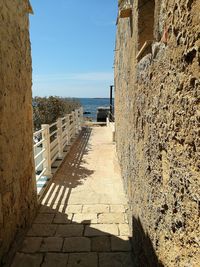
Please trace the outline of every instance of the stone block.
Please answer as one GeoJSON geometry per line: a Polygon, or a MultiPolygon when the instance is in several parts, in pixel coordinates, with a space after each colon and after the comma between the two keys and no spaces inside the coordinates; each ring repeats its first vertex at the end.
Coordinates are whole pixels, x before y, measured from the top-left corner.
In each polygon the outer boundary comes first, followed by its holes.
{"type": "Polygon", "coordinates": [[[109,212],[109,205],[101,204],[98,204],[94,205],[83,205],[83,208],[82,213],[104,213],[109,212]]]}
{"type": "Polygon", "coordinates": [[[89,214],[85,213],[82,213],[78,214],[74,214],[73,221],[77,223],[87,224],[96,223],[97,223],[97,214],[89,214]]]}
{"type": "Polygon", "coordinates": [[[54,221],[53,219],[53,223],[58,224],[70,224],[72,221],[73,214],[69,214],[57,213],[55,216],[54,221]]]}
{"type": "Polygon", "coordinates": [[[96,237],[91,237],[91,241],[92,251],[97,252],[106,252],[111,251],[111,246],[110,237],[108,236],[100,236],[96,237]]]}
{"type": "Polygon", "coordinates": [[[41,237],[26,237],[23,243],[22,248],[18,251],[22,252],[27,253],[34,253],[39,251],[42,243],[43,238],[41,237]]]}
{"type": "Polygon", "coordinates": [[[110,205],[110,212],[113,213],[122,213],[126,212],[127,208],[127,206],[125,205],[110,205]]]}
{"type": "Polygon", "coordinates": [[[128,218],[128,214],[126,212],[124,215],[125,220],[124,218],[125,223],[127,223],[128,225],[129,221],[128,218]]]}
{"type": "Polygon", "coordinates": [[[92,253],[92,252],[90,253],[73,253],[69,254],[69,260],[67,266],[68,267],[97,267],[98,265],[98,260],[97,253],[92,253]]]}
{"type": "Polygon", "coordinates": [[[33,224],[30,230],[28,231],[27,236],[43,237],[47,237],[54,236],[56,232],[57,225],[49,224],[33,224]]]}
{"type": "Polygon", "coordinates": [[[56,210],[48,206],[42,205],[41,206],[39,210],[39,213],[56,213],[56,210]]]}
{"type": "Polygon", "coordinates": [[[113,224],[91,224],[90,226],[86,225],[85,231],[84,235],[87,236],[105,236],[114,235],[118,235],[118,229],[117,225],[113,224]]]}
{"type": "Polygon", "coordinates": [[[41,254],[31,254],[17,253],[15,256],[12,264],[11,267],[40,267],[43,259],[43,255],[41,254]]]}
{"type": "Polygon", "coordinates": [[[48,238],[44,238],[41,245],[40,251],[43,252],[57,252],[61,251],[63,243],[63,238],[57,237],[46,237],[48,238]]]}
{"type": "Polygon", "coordinates": [[[118,225],[119,229],[119,235],[122,236],[130,236],[133,234],[130,233],[130,229],[128,224],[120,224],[118,225]]]}
{"type": "Polygon", "coordinates": [[[78,237],[83,235],[83,231],[84,227],[83,225],[78,225],[79,224],[75,225],[58,225],[57,231],[56,232],[56,236],[65,237],[78,237]]]}
{"type": "Polygon", "coordinates": [[[125,221],[125,213],[101,213],[103,214],[99,214],[98,217],[98,223],[105,223],[109,224],[109,223],[111,224],[116,223],[116,224],[120,223],[124,223],[125,221]]]}
{"type": "Polygon", "coordinates": [[[99,253],[99,267],[133,267],[132,258],[131,253],[125,252],[112,252],[110,253],[99,253]]]}
{"type": "Polygon", "coordinates": [[[68,205],[65,210],[65,213],[81,213],[82,211],[82,205],[68,205]]]}
{"type": "Polygon", "coordinates": [[[41,267],[65,267],[67,266],[68,258],[69,257],[68,254],[64,253],[47,253],[45,256],[44,261],[41,267]]]}
{"type": "Polygon", "coordinates": [[[89,238],[83,237],[71,237],[69,238],[65,238],[63,247],[63,251],[66,252],[90,252],[91,250],[91,240],[89,238]]]}
{"type": "Polygon", "coordinates": [[[53,214],[51,214],[39,213],[35,219],[34,222],[36,224],[44,224],[42,223],[47,224],[51,224],[55,215],[53,214]]]}
{"type": "Polygon", "coordinates": [[[111,250],[114,251],[131,251],[131,244],[128,236],[118,236],[120,237],[111,236],[111,250]]]}

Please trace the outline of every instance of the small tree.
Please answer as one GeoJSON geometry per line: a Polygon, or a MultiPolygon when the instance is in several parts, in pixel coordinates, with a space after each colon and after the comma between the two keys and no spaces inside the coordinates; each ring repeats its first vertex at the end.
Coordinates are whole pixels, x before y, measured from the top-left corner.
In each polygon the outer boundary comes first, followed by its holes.
{"type": "Polygon", "coordinates": [[[59,117],[63,117],[67,114],[71,113],[73,111],[77,108],[81,106],[79,101],[75,99],[65,98],[61,98],[56,96],[44,97],[39,97],[37,96],[33,98],[33,114],[34,130],[36,130],[40,129],[42,124],[50,124],[56,122],[56,121],[59,117]]]}

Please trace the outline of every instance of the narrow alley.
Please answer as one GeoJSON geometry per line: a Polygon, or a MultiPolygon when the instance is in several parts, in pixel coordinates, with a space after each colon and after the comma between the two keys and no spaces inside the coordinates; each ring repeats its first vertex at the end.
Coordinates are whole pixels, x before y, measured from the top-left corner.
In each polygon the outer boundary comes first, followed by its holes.
{"type": "Polygon", "coordinates": [[[15,256],[11,267],[43,266],[41,267],[70,267],[74,266],[89,267],[113,267],[122,266],[127,267],[132,266],[130,235],[126,212],[127,210],[127,200],[123,190],[123,186],[117,161],[115,157],[115,148],[109,127],[85,127],[53,179],[51,185],[42,199],[40,208],[31,228],[27,233],[25,240],[15,256]]]}

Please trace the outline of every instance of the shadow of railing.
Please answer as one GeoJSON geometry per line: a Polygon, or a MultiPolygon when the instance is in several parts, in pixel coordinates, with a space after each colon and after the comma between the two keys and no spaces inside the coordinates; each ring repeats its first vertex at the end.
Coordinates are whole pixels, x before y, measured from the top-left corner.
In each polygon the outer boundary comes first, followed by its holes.
{"type": "Polygon", "coordinates": [[[139,219],[133,218],[133,233],[130,235],[121,231],[118,223],[110,223],[104,224],[99,222],[98,217],[102,212],[93,211],[93,216],[95,213],[95,220],[88,218],[88,214],[83,212],[82,207],[84,204],[69,205],[69,200],[72,190],[85,182],[95,171],[85,167],[84,155],[87,155],[91,148],[88,142],[92,132],[92,128],[84,128],[82,134],[77,140],[56,174],[49,189],[42,200],[42,204],[34,221],[31,228],[28,231],[24,240],[20,246],[11,266],[11,267],[32,266],[37,259],[37,266],[51,266],[56,267],[60,266],[101,267],[164,267],[157,257],[151,241],[149,237],[145,232],[139,219]],[[71,205],[72,210],[68,209],[71,205]]]}
{"type": "Polygon", "coordinates": [[[86,168],[82,166],[86,162],[83,158],[88,152],[90,150],[90,146],[88,142],[92,132],[92,128],[84,127],[78,139],[74,144],[69,153],[64,160],[62,164],[56,173],[48,190],[44,195],[41,200],[42,205],[47,205],[55,208],[55,205],[59,207],[62,201],[66,207],[67,206],[70,195],[73,189],[85,182],[83,181],[95,172],[86,168]]]}

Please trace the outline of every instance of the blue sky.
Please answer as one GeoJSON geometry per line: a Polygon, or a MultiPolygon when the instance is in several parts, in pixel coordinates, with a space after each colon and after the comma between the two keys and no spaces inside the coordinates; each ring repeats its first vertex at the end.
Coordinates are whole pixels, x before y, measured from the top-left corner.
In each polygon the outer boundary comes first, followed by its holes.
{"type": "Polygon", "coordinates": [[[34,15],[30,17],[30,26],[32,50],[33,74],[33,96],[37,95],[44,96],[53,95],[69,97],[105,97],[109,96],[109,87],[113,82],[113,68],[116,26],[115,25],[117,14],[117,0],[30,0],[34,11],[34,15]]]}

